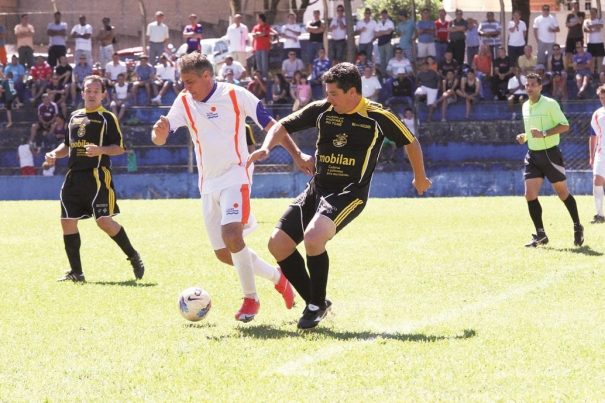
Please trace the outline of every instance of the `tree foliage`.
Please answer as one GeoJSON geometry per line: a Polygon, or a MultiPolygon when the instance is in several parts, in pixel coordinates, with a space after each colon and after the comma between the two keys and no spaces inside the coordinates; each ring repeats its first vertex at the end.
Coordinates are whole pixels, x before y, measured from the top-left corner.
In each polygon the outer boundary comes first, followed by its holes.
{"type": "Polygon", "coordinates": [[[389,16],[393,19],[397,16],[399,11],[405,10],[411,15],[415,2],[415,7],[417,18],[414,19],[419,19],[419,11],[426,6],[428,2],[430,5],[431,14],[436,18],[438,9],[442,7],[442,2],[438,0],[432,0],[428,1],[420,0],[416,1],[412,0],[365,0],[363,8],[357,10],[357,17],[362,16],[364,7],[370,8],[375,17],[379,16],[380,12],[385,9],[389,12],[389,16]]]}

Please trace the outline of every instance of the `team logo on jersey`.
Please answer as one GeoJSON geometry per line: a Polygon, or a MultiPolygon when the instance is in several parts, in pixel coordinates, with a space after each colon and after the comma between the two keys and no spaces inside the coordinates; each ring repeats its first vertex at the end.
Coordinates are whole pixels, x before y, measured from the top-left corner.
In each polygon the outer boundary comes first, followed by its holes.
{"type": "Polygon", "coordinates": [[[211,112],[207,112],[206,115],[208,119],[214,119],[219,117],[218,113],[216,112],[217,108],[215,106],[211,106],[210,111],[211,112]]]}
{"type": "Polygon", "coordinates": [[[78,122],[75,123],[80,126],[77,132],[78,137],[83,137],[86,133],[86,125],[91,122],[90,121],[87,117],[85,117],[78,122]]]}
{"type": "Polygon", "coordinates": [[[341,134],[336,134],[335,138],[333,141],[333,145],[338,148],[344,147],[347,143],[347,138],[348,138],[347,134],[343,133],[339,133],[341,134]]]}

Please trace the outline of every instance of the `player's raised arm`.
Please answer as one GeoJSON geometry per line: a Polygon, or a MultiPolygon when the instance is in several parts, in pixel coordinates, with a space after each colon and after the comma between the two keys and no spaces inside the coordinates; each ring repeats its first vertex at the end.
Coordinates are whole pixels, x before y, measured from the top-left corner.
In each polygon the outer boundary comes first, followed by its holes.
{"type": "Polygon", "coordinates": [[[153,126],[151,138],[152,142],[156,145],[165,145],[170,129],[170,125],[168,119],[162,115],[159,119],[153,126]]]}

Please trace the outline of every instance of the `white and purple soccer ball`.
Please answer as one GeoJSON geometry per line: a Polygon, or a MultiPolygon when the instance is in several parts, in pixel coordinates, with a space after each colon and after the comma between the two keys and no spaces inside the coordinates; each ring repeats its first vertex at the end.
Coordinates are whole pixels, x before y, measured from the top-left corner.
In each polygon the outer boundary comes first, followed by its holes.
{"type": "Polygon", "coordinates": [[[194,322],[199,321],[205,318],[211,308],[211,299],[209,293],[200,287],[191,287],[184,290],[180,295],[178,300],[180,313],[186,319],[194,322]]]}

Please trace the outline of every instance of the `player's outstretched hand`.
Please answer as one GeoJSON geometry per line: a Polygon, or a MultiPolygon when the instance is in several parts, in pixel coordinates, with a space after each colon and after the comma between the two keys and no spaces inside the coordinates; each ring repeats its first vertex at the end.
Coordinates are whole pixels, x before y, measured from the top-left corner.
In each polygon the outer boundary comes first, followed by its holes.
{"type": "Polygon", "coordinates": [[[168,119],[162,115],[156,122],[153,127],[152,132],[152,141],[157,145],[161,145],[165,144],[167,137],[169,133],[170,125],[168,119]]]}
{"type": "Polygon", "coordinates": [[[315,173],[315,163],[314,158],[310,155],[301,152],[301,153],[293,159],[297,167],[304,173],[311,176],[315,173]]]}
{"type": "Polygon", "coordinates": [[[516,136],[516,141],[520,144],[524,144],[526,141],[526,137],[525,133],[521,133],[516,136]]]}
{"type": "Polygon", "coordinates": [[[266,149],[261,148],[256,150],[249,155],[247,160],[246,163],[246,168],[247,168],[253,163],[260,160],[264,160],[268,158],[270,153],[268,149],[266,149]]]}
{"type": "Polygon", "coordinates": [[[56,160],[56,156],[55,151],[50,151],[45,154],[45,161],[46,163],[54,165],[54,164],[56,160]]]}
{"type": "Polygon", "coordinates": [[[422,195],[431,187],[432,183],[430,179],[425,177],[423,178],[415,178],[412,183],[416,190],[418,194],[418,195],[422,195]]]}

